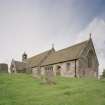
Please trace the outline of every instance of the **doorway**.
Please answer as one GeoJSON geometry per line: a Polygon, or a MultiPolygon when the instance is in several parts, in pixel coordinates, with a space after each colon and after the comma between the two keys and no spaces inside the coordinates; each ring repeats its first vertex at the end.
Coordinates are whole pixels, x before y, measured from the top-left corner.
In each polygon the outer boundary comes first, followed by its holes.
{"type": "Polygon", "coordinates": [[[61,66],[57,65],[56,71],[56,75],[59,76],[61,75],[61,66]]]}

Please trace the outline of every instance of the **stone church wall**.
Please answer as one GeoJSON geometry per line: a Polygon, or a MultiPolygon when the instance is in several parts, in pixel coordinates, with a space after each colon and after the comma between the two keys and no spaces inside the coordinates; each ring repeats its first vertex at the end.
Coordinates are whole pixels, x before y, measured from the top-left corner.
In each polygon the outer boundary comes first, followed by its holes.
{"type": "MultiPolygon", "coordinates": [[[[52,66],[53,70],[53,72],[55,76],[58,75],[66,77],[74,77],[75,75],[75,61],[67,61],[69,62],[57,63],[59,64],[49,65],[52,66]],[[68,66],[69,66],[69,67],[68,68],[68,66]]],[[[79,67],[79,63],[77,59],[76,64],[76,73],[77,77],[79,77],[79,73],[78,75],[79,71],[78,73],[79,67]]],[[[41,67],[41,75],[44,75],[45,73],[45,67],[41,67]]],[[[34,73],[35,73],[35,72],[34,71],[34,73]]]]}
{"type": "Polygon", "coordinates": [[[82,54],[81,59],[80,57],[79,63],[80,67],[79,65],[79,71],[80,77],[97,77],[98,75],[98,65],[96,56],[94,52],[94,49],[90,46],[91,47],[87,46],[89,47],[85,48],[85,50],[82,54]]]}

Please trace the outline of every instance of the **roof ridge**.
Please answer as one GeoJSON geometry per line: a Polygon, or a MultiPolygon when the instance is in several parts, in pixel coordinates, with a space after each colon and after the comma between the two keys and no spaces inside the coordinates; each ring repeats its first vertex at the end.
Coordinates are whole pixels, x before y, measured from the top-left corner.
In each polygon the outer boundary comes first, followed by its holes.
{"type": "Polygon", "coordinates": [[[78,43],[65,48],[59,50],[55,52],[57,52],[70,48],[77,46],[89,41],[90,40],[86,40],[82,42],[80,42],[78,43]]]}
{"type": "Polygon", "coordinates": [[[34,55],[27,59],[32,59],[32,58],[40,55],[48,52],[52,50],[52,49],[48,50],[47,50],[38,54],[34,55]]]}

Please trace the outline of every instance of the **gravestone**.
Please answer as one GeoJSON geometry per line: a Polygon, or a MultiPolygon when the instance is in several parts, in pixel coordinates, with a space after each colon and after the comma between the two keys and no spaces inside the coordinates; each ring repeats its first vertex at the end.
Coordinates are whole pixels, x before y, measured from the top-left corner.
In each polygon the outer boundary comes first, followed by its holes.
{"type": "Polygon", "coordinates": [[[47,70],[49,69],[45,70],[45,72],[43,76],[42,77],[42,83],[47,84],[55,84],[54,77],[54,75],[53,70],[47,70]]]}

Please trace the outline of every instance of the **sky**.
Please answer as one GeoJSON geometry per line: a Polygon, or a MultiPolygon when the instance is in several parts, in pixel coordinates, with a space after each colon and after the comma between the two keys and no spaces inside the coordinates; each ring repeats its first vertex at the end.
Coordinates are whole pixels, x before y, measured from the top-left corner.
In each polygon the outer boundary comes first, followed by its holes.
{"type": "Polygon", "coordinates": [[[34,55],[50,49],[51,49],[52,45],[53,43],[55,48],[57,50],[58,50],[72,45],[81,41],[83,41],[89,39],[89,34],[92,33],[92,37],[93,41],[99,61],[100,65],[100,74],[102,71],[104,67],[105,69],[105,38],[105,0],[0,0],[0,63],[4,62],[10,64],[12,58],[17,60],[21,60],[21,56],[24,52],[24,51],[28,54],[28,58],[34,55]]]}

